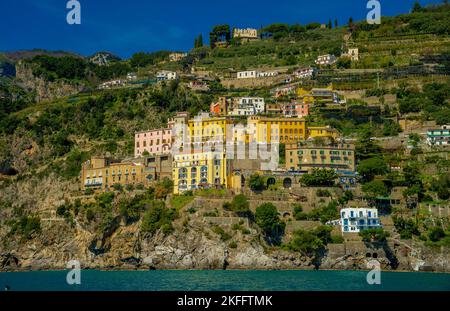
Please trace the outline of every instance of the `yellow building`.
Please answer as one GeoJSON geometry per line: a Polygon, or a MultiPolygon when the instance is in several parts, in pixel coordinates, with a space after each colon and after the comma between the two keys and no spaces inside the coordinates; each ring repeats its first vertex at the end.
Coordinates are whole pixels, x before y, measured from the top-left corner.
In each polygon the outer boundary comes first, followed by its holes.
{"type": "Polygon", "coordinates": [[[306,143],[292,144],[286,146],[286,169],[294,171],[307,171],[309,172],[316,168],[325,169],[333,169],[340,173],[355,173],[355,145],[348,143],[328,143],[318,144],[312,141],[306,143]]]}
{"type": "Polygon", "coordinates": [[[233,124],[233,122],[230,118],[224,117],[210,117],[208,113],[201,114],[191,119],[189,113],[178,113],[174,119],[175,135],[174,140],[176,144],[178,144],[176,152],[180,152],[185,149],[190,147],[185,144],[191,144],[190,148],[195,149],[204,146],[214,146],[219,144],[223,144],[226,140],[228,126],[233,124]]]}
{"type": "Polygon", "coordinates": [[[229,161],[227,161],[225,152],[220,152],[208,151],[210,152],[188,153],[182,153],[174,155],[173,168],[174,194],[178,194],[187,191],[199,189],[214,188],[228,188],[228,181],[230,173],[230,168],[229,161]]]}
{"type": "Polygon", "coordinates": [[[339,136],[339,132],[335,129],[329,126],[317,126],[313,127],[308,127],[308,129],[307,134],[308,138],[314,138],[319,137],[337,139],[339,136]]]}
{"type": "Polygon", "coordinates": [[[123,186],[130,185],[136,185],[141,184],[146,186],[151,182],[155,180],[156,175],[156,171],[154,167],[147,167],[141,162],[115,162],[109,159],[102,157],[92,157],[91,159],[82,165],[81,178],[81,189],[84,190],[90,189],[103,191],[112,189],[115,184],[119,184],[123,186]]]}
{"type": "Polygon", "coordinates": [[[298,119],[276,118],[256,116],[252,116],[248,118],[248,126],[251,132],[251,141],[259,143],[265,143],[269,144],[278,142],[282,144],[293,143],[307,139],[306,122],[304,119],[298,119]]]}

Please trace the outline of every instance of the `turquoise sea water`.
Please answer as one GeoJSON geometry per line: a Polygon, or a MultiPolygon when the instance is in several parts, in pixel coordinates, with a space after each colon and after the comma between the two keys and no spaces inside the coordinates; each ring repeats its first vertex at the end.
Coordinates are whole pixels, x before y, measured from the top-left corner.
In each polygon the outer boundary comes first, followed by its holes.
{"type": "Polygon", "coordinates": [[[361,271],[99,271],[89,270],[81,272],[81,285],[75,285],[69,286],[66,282],[67,271],[20,272],[8,273],[0,273],[0,287],[2,291],[6,284],[14,291],[75,291],[79,290],[88,291],[337,291],[369,291],[373,290],[402,291],[450,291],[450,274],[418,273],[403,273],[381,272],[381,285],[368,285],[366,279],[367,272],[361,271]]]}

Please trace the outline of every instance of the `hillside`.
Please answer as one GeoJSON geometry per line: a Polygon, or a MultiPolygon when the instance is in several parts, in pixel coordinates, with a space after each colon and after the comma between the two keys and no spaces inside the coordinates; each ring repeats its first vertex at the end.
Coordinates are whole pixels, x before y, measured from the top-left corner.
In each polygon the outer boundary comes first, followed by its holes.
{"type": "MultiPolygon", "coordinates": [[[[450,5],[446,4],[395,17],[384,18],[381,25],[370,26],[363,22],[352,22],[344,26],[323,28],[320,24],[300,25],[274,24],[259,31],[272,33],[270,37],[247,42],[232,40],[223,47],[196,47],[180,60],[170,61],[170,51],[138,52],[129,59],[123,60],[107,52],[100,52],[88,58],[62,51],[52,52],[40,50],[0,53],[0,269],[62,269],[69,258],[79,258],[88,268],[182,268],[203,269],[244,268],[296,268],[365,269],[366,254],[376,253],[385,270],[410,270],[426,263],[438,271],[449,271],[450,211],[450,153],[448,149],[427,146],[426,130],[450,124],[450,5]],[[80,166],[95,155],[124,160],[134,158],[135,132],[166,127],[167,120],[179,112],[187,111],[193,115],[206,110],[222,96],[229,97],[255,96],[264,98],[267,103],[283,105],[302,99],[300,94],[319,87],[328,87],[337,93],[338,103],[316,102],[304,119],[308,126],[330,126],[355,145],[358,184],[349,192],[333,183],[309,184],[299,176],[294,187],[286,187],[280,178],[269,184],[275,173],[255,178],[262,190],[254,191],[250,178],[246,181],[240,203],[233,191],[214,190],[172,195],[173,182],[161,179],[146,190],[140,187],[118,187],[107,193],[81,191],[80,166]],[[351,203],[362,205],[392,197],[400,202],[383,215],[388,235],[377,240],[356,235],[343,239],[340,231],[324,224],[338,218],[340,209],[351,203]],[[250,69],[276,70],[278,75],[257,85],[237,79],[236,72],[250,69]],[[257,208],[267,203],[276,210],[269,230],[256,220],[257,208]],[[313,78],[290,79],[297,68],[317,66],[313,78]],[[317,56],[330,53],[338,57],[336,64],[320,66],[314,64],[317,56]],[[178,80],[157,82],[157,72],[163,69],[177,71],[178,80]],[[345,54],[350,47],[359,48],[359,61],[351,61],[345,54]],[[101,88],[103,82],[123,81],[118,87],[101,88]],[[290,92],[279,96],[275,95],[278,88],[291,88],[290,92]],[[208,86],[206,90],[194,90],[193,82],[208,86]],[[136,80],[127,80],[127,74],[136,72],[136,80]]],[[[280,170],[286,167],[283,153],[280,170]]],[[[243,117],[235,122],[247,122],[243,117]]]]}

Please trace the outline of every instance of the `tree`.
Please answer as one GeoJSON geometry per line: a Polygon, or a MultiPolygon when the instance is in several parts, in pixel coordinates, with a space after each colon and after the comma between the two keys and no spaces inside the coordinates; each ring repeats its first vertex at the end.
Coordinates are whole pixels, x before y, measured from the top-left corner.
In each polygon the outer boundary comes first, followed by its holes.
{"type": "Polygon", "coordinates": [[[394,225],[397,231],[400,235],[401,239],[411,239],[413,235],[417,235],[416,236],[420,235],[420,232],[417,223],[412,219],[405,219],[402,217],[393,217],[393,219],[394,225]]]}
{"type": "Polygon", "coordinates": [[[347,69],[351,68],[351,58],[349,57],[342,57],[340,58],[339,58],[336,64],[337,68],[343,69],[347,69]]]}
{"type": "Polygon", "coordinates": [[[320,226],[312,230],[305,230],[301,229],[295,232],[294,231],[293,239],[289,242],[288,246],[291,250],[300,252],[308,256],[316,256],[320,251],[324,249],[326,245],[332,241],[331,232],[332,232],[332,228],[328,226],[320,226]]]}
{"type": "Polygon", "coordinates": [[[235,196],[232,201],[231,204],[231,210],[239,216],[242,217],[247,217],[251,214],[249,201],[248,200],[246,196],[242,194],[238,194],[240,195],[235,196]]]}
{"type": "Polygon", "coordinates": [[[332,21],[330,18],[327,26],[328,29],[332,29],[333,28],[332,21]]]}
{"type": "Polygon", "coordinates": [[[389,170],[387,164],[383,159],[376,157],[361,161],[358,165],[358,166],[357,170],[361,177],[366,181],[371,181],[374,177],[378,175],[382,175],[386,174],[389,170]]]}
{"type": "Polygon", "coordinates": [[[353,32],[355,27],[353,20],[352,16],[351,18],[350,16],[348,23],[348,25],[350,32],[353,32]]]}
{"type": "Polygon", "coordinates": [[[144,215],[141,226],[141,231],[152,234],[156,232],[159,229],[163,229],[164,233],[170,233],[173,229],[172,225],[172,221],[176,218],[176,212],[174,209],[170,209],[166,208],[164,202],[158,201],[153,201],[148,209],[144,215]]]}
{"type": "Polygon", "coordinates": [[[278,244],[280,241],[280,237],[284,232],[285,225],[280,219],[276,207],[271,203],[265,203],[257,207],[255,215],[255,219],[257,224],[263,231],[266,236],[271,243],[278,244]]]}
{"type": "Polygon", "coordinates": [[[225,24],[223,25],[218,25],[214,27],[210,34],[210,41],[211,49],[213,49],[216,47],[216,43],[219,42],[224,42],[229,43],[231,39],[231,35],[230,26],[225,24]]]}
{"type": "Polygon", "coordinates": [[[335,19],[334,23],[334,27],[337,28],[338,28],[338,19],[335,19]]]}
{"type": "Polygon", "coordinates": [[[373,198],[381,196],[382,197],[387,196],[389,193],[388,189],[384,183],[385,182],[383,182],[379,180],[375,180],[367,183],[362,186],[362,189],[364,193],[373,198]]]}
{"type": "Polygon", "coordinates": [[[155,190],[155,198],[157,199],[161,199],[166,198],[168,194],[170,194],[173,190],[173,181],[166,177],[160,182],[156,185],[155,190]]]}
{"type": "Polygon", "coordinates": [[[358,140],[356,144],[356,148],[355,152],[358,159],[362,159],[363,160],[374,157],[375,156],[380,153],[381,153],[381,149],[371,138],[372,134],[372,130],[365,130],[361,135],[358,140]]]}
{"type": "Polygon", "coordinates": [[[440,227],[434,227],[429,230],[428,235],[429,239],[433,242],[437,242],[444,238],[446,235],[444,230],[440,227]]]}
{"type": "Polygon", "coordinates": [[[338,176],[334,170],[322,169],[314,169],[312,173],[302,175],[301,179],[301,183],[308,187],[317,186],[333,186],[335,183],[335,181],[338,176]]]}
{"type": "Polygon", "coordinates": [[[200,35],[195,39],[194,44],[194,48],[199,48],[203,47],[204,43],[203,45],[203,38],[202,34],[198,34],[200,35]]]}
{"type": "Polygon", "coordinates": [[[422,12],[422,10],[423,10],[421,5],[420,5],[419,1],[416,1],[414,4],[412,11],[413,13],[422,12]]]}
{"type": "Polygon", "coordinates": [[[251,175],[248,182],[249,186],[252,191],[261,191],[265,189],[265,187],[264,178],[260,175],[256,173],[252,175],[251,175]]]}
{"type": "Polygon", "coordinates": [[[381,228],[376,228],[378,229],[371,229],[365,230],[360,232],[359,235],[363,240],[364,242],[375,243],[385,242],[387,238],[388,236],[389,238],[389,233],[385,231],[381,228]]]}

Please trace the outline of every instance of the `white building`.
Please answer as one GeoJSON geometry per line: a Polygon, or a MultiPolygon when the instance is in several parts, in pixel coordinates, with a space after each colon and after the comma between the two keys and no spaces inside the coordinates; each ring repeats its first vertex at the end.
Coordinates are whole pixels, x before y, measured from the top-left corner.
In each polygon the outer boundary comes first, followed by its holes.
{"type": "Polygon", "coordinates": [[[293,74],[296,78],[300,79],[304,79],[312,77],[314,73],[314,69],[310,67],[306,68],[302,68],[295,70],[293,74]]]}
{"type": "Polygon", "coordinates": [[[265,112],[265,103],[264,98],[250,97],[241,97],[243,98],[238,98],[229,113],[230,116],[247,116],[261,114],[265,112]]]}
{"type": "Polygon", "coordinates": [[[258,76],[259,78],[274,77],[278,75],[278,72],[276,71],[260,71],[262,72],[258,72],[258,76]]]}
{"type": "Polygon", "coordinates": [[[359,49],[357,48],[349,48],[345,56],[349,57],[352,61],[359,61],[359,49]]]}
{"type": "Polygon", "coordinates": [[[375,208],[345,208],[340,211],[340,223],[342,228],[342,232],[347,233],[358,233],[367,229],[382,228],[377,209],[375,208]]]}
{"type": "Polygon", "coordinates": [[[242,71],[237,73],[237,78],[240,79],[244,79],[257,78],[257,71],[255,70],[251,70],[249,71],[242,71]]]}
{"type": "Polygon", "coordinates": [[[170,62],[176,62],[181,60],[186,57],[187,57],[187,53],[183,52],[176,52],[169,54],[169,58],[170,62]]]}
{"type": "Polygon", "coordinates": [[[442,129],[428,130],[427,133],[427,144],[430,146],[446,146],[450,145],[450,125],[445,125],[440,128],[442,129]]]}
{"type": "Polygon", "coordinates": [[[127,81],[118,79],[117,80],[113,80],[102,83],[99,87],[99,89],[109,89],[118,87],[122,87],[126,85],[127,83],[127,81]]]}
{"type": "Polygon", "coordinates": [[[318,56],[318,57],[315,62],[318,65],[330,65],[334,64],[337,60],[336,56],[335,56],[331,54],[326,54],[328,55],[324,55],[318,56]]]}
{"type": "Polygon", "coordinates": [[[132,81],[138,80],[137,79],[137,74],[135,72],[131,72],[127,74],[127,80],[132,81]]]}
{"type": "Polygon", "coordinates": [[[275,71],[264,71],[251,70],[247,71],[237,72],[237,78],[240,79],[260,78],[264,78],[277,76],[279,72],[275,71]]]}
{"type": "Polygon", "coordinates": [[[250,28],[243,29],[235,28],[233,31],[233,36],[234,38],[251,39],[258,39],[258,33],[256,29],[250,28]]]}
{"type": "Polygon", "coordinates": [[[177,78],[177,73],[175,72],[163,70],[164,71],[159,71],[157,74],[157,81],[163,81],[172,80],[176,80],[177,78]]]}

